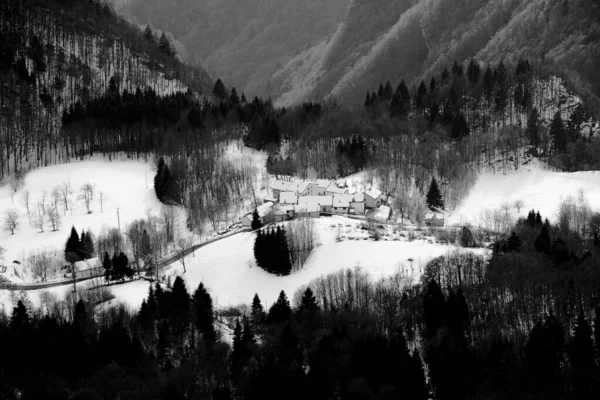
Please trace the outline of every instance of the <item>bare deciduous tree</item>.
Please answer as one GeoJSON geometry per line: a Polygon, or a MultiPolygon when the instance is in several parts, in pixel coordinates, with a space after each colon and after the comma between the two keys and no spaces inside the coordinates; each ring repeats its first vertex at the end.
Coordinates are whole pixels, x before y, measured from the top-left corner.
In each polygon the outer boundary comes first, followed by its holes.
{"type": "Polygon", "coordinates": [[[36,211],[32,214],[31,221],[32,219],[32,224],[34,227],[39,229],[42,233],[44,232],[44,228],[46,221],[46,217],[43,212],[36,211]]]}
{"type": "Polygon", "coordinates": [[[38,201],[38,212],[44,214],[46,213],[46,202],[48,194],[47,190],[43,189],[45,190],[42,190],[40,197],[38,201]]]}
{"type": "Polygon", "coordinates": [[[54,186],[56,187],[53,187],[50,193],[51,198],[53,207],[55,211],[58,212],[58,206],[61,200],[61,196],[60,187],[58,186],[54,186]]]}
{"type": "Polygon", "coordinates": [[[63,204],[65,212],[69,210],[69,205],[72,204],[70,200],[70,196],[72,195],[73,191],[71,187],[69,182],[64,182],[58,186],[61,198],[61,201],[63,204]]]}
{"type": "Polygon", "coordinates": [[[91,208],[90,210],[91,203],[94,197],[95,191],[95,185],[89,182],[85,182],[80,188],[80,194],[77,199],[83,200],[86,206],[87,212],[89,215],[91,212],[91,208]]]}
{"type": "Polygon", "coordinates": [[[522,199],[518,199],[514,201],[514,206],[517,210],[517,211],[520,215],[520,211],[524,206],[524,201],[522,199]]]}
{"type": "Polygon", "coordinates": [[[9,209],[5,211],[4,224],[4,230],[11,233],[11,235],[14,235],[15,230],[19,227],[20,223],[20,219],[18,211],[14,209],[9,209]]]}
{"type": "Polygon", "coordinates": [[[27,213],[29,221],[31,224],[30,207],[30,194],[29,190],[24,190],[21,194],[21,201],[24,206],[25,206],[27,213]]]}
{"type": "Polygon", "coordinates": [[[394,197],[394,207],[399,213],[401,217],[401,222],[403,225],[404,221],[404,218],[407,216],[410,204],[410,200],[408,196],[404,194],[400,194],[394,197]]]}
{"type": "Polygon", "coordinates": [[[24,181],[22,173],[19,171],[9,178],[9,184],[11,191],[11,203],[14,204],[14,195],[22,186],[23,188],[24,181]]]}
{"type": "Polygon", "coordinates": [[[48,221],[50,222],[53,231],[57,231],[60,227],[61,221],[61,217],[60,215],[54,206],[48,205],[47,208],[46,213],[48,217],[48,221]]]}
{"type": "Polygon", "coordinates": [[[316,236],[314,220],[310,218],[306,218],[294,221],[288,225],[288,242],[291,260],[293,269],[296,270],[300,269],[316,245],[316,236]]]}
{"type": "Polygon", "coordinates": [[[174,233],[175,225],[177,221],[177,213],[175,207],[171,206],[163,205],[161,208],[161,213],[160,215],[161,221],[165,230],[166,239],[168,243],[172,242],[174,238],[174,233]]]}
{"type": "Polygon", "coordinates": [[[103,204],[105,197],[105,195],[103,191],[100,191],[99,194],[101,209],[101,214],[103,211],[103,204]]]}
{"type": "Polygon", "coordinates": [[[176,246],[178,257],[178,259],[181,263],[183,267],[185,274],[186,272],[186,257],[190,255],[185,252],[190,249],[193,245],[193,241],[191,237],[183,232],[179,232],[178,237],[176,241],[176,246]]]}

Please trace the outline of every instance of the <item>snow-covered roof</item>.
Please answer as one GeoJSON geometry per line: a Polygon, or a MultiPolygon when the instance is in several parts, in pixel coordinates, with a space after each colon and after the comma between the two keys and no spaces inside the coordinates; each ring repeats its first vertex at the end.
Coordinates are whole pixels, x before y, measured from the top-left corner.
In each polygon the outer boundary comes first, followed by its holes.
{"type": "Polygon", "coordinates": [[[296,204],[298,200],[297,201],[298,198],[295,192],[287,191],[283,192],[281,192],[279,196],[279,201],[280,203],[289,204],[296,204]]]}
{"type": "Polygon", "coordinates": [[[309,184],[308,182],[301,180],[297,180],[292,182],[286,190],[289,191],[295,192],[302,193],[308,188],[309,184]]]}
{"type": "Polygon", "coordinates": [[[353,202],[364,202],[364,194],[362,193],[355,193],[353,196],[353,202]]]}
{"type": "Polygon", "coordinates": [[[425,218],[426,220],[433,219],[438,219],[442,220],[444,219],[444,215],[440,213],[427,213],[425,214],[425,218]]]}
{"type": "Polygon", "coordinates": [[[271,185],[271,189],[273,190],[286,191],[290,185],[292,183],[288,182],[279,180],[275,180],[271,185]]]}
{"type": "MultiPolygon", "coordinates": [[[[272,210],[274,204],[271,202],[267,202],[263,204],[259,206],[258,206],[257,210],[259,214],[259,217],[264,217],[269,214],[272,210]]],[[[251,212],[246,214],[241,218],[247,217],[251,219],[252,219],[252,216],[253,212],[251,212]]]]}
{"type": "Polygon", "coordinates": [[[304,196],[299,198],[298,199],[298,205],[301,207],[308,207],[312,208],[316,207],[319,208],[322,206],[331,206],[333,203],[333,196],[304,196]]]}
{"type": "Polygon", "coordinates": [[[369,190],[365,192],[365,195],[367,195],[373,199],[376,199],[381,196],[382,192],[379,190],[375,188],[370,188],[369,190]]]}
{"type": "Polygon", "coordinates": [[[340,188],[336,187],[332,185],[326,189],[327,192],[335,194],[344,194],[344,190],[340,188]]]}
{"type": "Polygon", "coordinates": [[[343,179],[339,179],[336,181],[336,185],[339,187],[345,187],[347,183],[346,179],[341,178],[343,179]]]}
{"type": "Polygon", "coordinates": [[[316,182],[321,189],[327,189],[332,183],[330,180],[322,179],[317,179],[316,182]]]}
{"type": "Polygon", "coordinates": [[[333,207],[344,207],[348,208],[354,196],[350,194],[343,194],[339,195],[334,195],[333,198],[333,207]]]}
{"type": "Polygon", "coordinates": [[[291,204],[286,205],[278,204],[273,207],[273,213],[276,215],[280,215],[287,214],[288,211],[293,210],[294,210],[295,205],[291,204]]]}
{"type": "Polygon", "coordinates": [[[99,258],[91,258],[91,259],[75,262],[75,266],[79,272],[91,269],[98,268],[102,267],[102,264],[99,258]]]}

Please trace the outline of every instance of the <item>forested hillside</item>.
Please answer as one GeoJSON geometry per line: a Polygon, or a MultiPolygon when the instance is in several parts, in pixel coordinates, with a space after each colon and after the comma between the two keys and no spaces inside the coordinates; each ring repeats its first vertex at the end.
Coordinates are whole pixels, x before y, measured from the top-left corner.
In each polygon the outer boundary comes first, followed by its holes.
{"type": "Polygon", "coordinates": [[[139,88],[164,95],[188,91],[205,92],[210,83],[207,73],[200,68],[191,68],[179,62],[167,37],[157,38],[151,31],[145,34],[116,15],[112,8],[103,2],[82,0],[45,1],[37,0],[11,1],[0,3],[0,151],[0,178],[8,173],[19,175],[31,167],[66,161],[76,155],[68,150],[68,138],[61,129],[61,115],[77,102],[90,101],[108,91],[133,93],[139,88]]]}
{"type": "Polygon", "coordinates": [[[600,5],[592,0],[575,0],[556,2],[538,0],[518,1],[464,0],[423,0],[383,1],[354,0],[344,21],[332,37],[297,56],[273,76],[268,94],[283,105],[331,96],[349,104],[356,105],[356,94],[365,92],[381,81],[405,79],[409,87],[420,79],[427,79],[455,61],[461,63],[473,57],[480,62],[516,64],[518,59],[524,57],[540,61],[545,73],[565,77],[569,85],[581,96],[599,101],[600,85],[597,73],[600,50],[600,5]]]}
{"type": "Polygon", "coordinates": [[[127,3],[120,11],[137,23],[143,25],[149,24],[154,28],[170,32],[186,47],[182,55],[187,62],[204,65],[213,76],[221,77],[225,81],[250,95],[264,95],[270,92],[269,77],[296,55],[320,42],[334,31],[345,15],[349,0],[299,0],[295,1],[265,0],[134,0],[127,3]]]}

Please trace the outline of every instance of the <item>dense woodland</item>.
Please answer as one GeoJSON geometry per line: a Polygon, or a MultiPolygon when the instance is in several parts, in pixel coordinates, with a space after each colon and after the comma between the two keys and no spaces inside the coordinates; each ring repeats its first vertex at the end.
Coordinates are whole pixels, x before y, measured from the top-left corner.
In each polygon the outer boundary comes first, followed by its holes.
{"type": "Polygon", "coordinates": [[[30,168],[67,161],[75,156],[69,152],[68,138],[62,130],[61,117],[63,111],[79,102],[87,102],[108,91],[111,81],[117,84],[118,90],[134,92],[137,87],[148,88],[163,95],[190,90],[202,93],[208,88],[208,75],[200,68],[192,68],[179,62],[167,38],[145,34],[122,19],[104,2],[92,0],[56,0],[48,1],[34,0],[18,1],[8,0],[0,4],[0,141],[0,177],[26,171],[30,168]]]}
{"type": "Polygon", "coordinates": [[[457,399],[594,399],[600,392],[600,328],[599,277],[595,270],[600,261],[600,218],[580,207],[574,212],[561,211],[560,224],[552,225],[534,210],[516,224],[511,235],[497,239],[490,262],[470,253],[458,253],[434,259],[427,265],[422,280],[416,286],[400,274],[376,283],[359,269],[344,271],[317,279],[288,298],[285,292],[266,310],[256,295],[250,307],[216,312],[206,287],[188,288],[179,276],[171,285],[152,285],[140,309],[132,312],[122,308],[94,309],[94,301],[44,299],[41,310],[32,307],[25,296],[9,315],[0,316],[0,338],[5,345],[0,363],[0,395],[7,399],[198,399],[202,398],[231,399],[298,398],[341,399],[457,399]],[[224,324],[230,325],[231,342],[223,336],[224,324]]]}

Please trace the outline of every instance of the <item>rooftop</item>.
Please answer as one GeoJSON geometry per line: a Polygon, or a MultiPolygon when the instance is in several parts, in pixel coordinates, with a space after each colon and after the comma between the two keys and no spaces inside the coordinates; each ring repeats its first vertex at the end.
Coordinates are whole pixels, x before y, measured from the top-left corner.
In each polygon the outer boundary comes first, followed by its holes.
{"type": "Polygon", "coordinates": [[[298,198],[295,192],[287,191],[283,192],[281,192],[279,196],[279,201],[280,203],[291,204],[296,204],[298,200],[298,198]]]}
{"type": "Polygon", "coordinates": [[[308,188],[309,184],[308,182],[301,180],[296,180],[291,183],[286,190],[289,191],[302,193],[308,188]]]}
{"type": "Polygon", "coordinates": [[[342,194],[340,195],[334,195],[333,198],[333,207],[343,207],[347,208],[350,207],[350,203],[352,200],[354,196],[349,194],[342,194]]]}
{"type": "Polygon", "coordinates": [[[383,193],[379,190],[374,188],[370,188],[369,190],[365,192],[365,194],[374,199],[378,198],[383,193]]]}
{"type": "Polygon", "coordinates": [[[292,182],[288,182],[279,180],[275,180],[271,185],[271,189],[273,190],[286,191],[290,185],[291,183],[292,182]]]}

